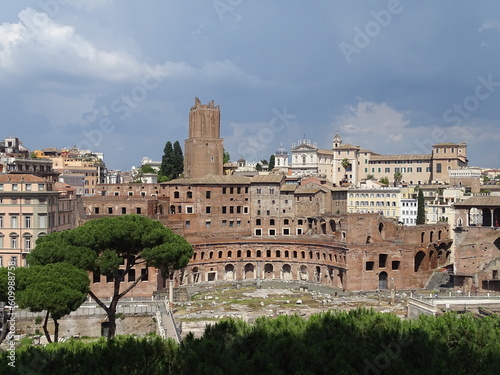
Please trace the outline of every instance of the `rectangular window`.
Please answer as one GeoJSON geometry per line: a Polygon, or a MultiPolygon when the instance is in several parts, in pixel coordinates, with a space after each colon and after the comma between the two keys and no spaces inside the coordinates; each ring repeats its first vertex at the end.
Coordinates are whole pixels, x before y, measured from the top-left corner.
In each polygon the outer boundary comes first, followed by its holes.
{"type": "Polygon", "coordinates": [[[206,206],[205,212],[207,213],[205,214],[210,214],[211,212],[211,207],[210,206],[206,206]]]}
{"type": "Polygon", "coordinates": [[[40,191],[44,191],[45,189],[44,188],[44,184],[38,184],[38,190],[40,191]]]}
{"type": "Polygon", "coordinates": [[[262,234],[262,229],[258,228],[260,229],[255,229],[255,235],[257,236],[261,236],[262,234]]]}
{"type": "Polygon", "coordinates": [[[192,214],[193,212],[193,206],[186,206],[186,213],[188,214],[192,214]]]}
{"type": "Polygon", "coordinates": [[[442,171],[442,165],[441,163],[437,163],[436,166],[436,173],[441,173],[442,171]]]}
{"type": "Polygon", "coordinates": [[[25,228],[31,228],[31,216],[25,216],[25,228]]]}
{"type": "Polygon", "coordinates": [[[211,226],[211,221],[206,221],[205,226],[206,224],[206,228],[210,228],[211,226]]]}
{"type": "Polygon", "coordinates": [[[12,191],[17,191],[18,189],[18,184],[12,184],[12,191]]]}
{"type": "Polygon", "coordinates": [[[256,225],[259,226],[261,225],[261,219],[257,218],[259,219],[256,219],[256,225]]]}
{"type": "Polygon", "coordinates": [[[31,191],[32,189],[32,185],[30,184],[26,184],[25,187],[26,187],[26,191],[31,191]]]}
{"type": "Polygon", "coordinates": [[[271,236],[275,236],[276,234],[276,229],[269,229],[269,235],[271,236]]]}
{"type": "Polygon", "coordinates": [[[400,268],[400,261],[392,261],[392,270],[399,270],[400,268]]]}
{"type": "Polygon", "coordinates": [[[186,221],[185,224],[185,228],[189,229],[190,227],[190,221],[186,221]]]}
{"type": "Polygon", "coordinates": [[[210,199],[211,197],[211,192],[210,191],[206,191],[206,199],[210,199]]]}
{"type": "Polygon", "coordinates": [[[237,214],[241,214],[241,206],[237,206],[236,208],[236,212],[237,214]]]}
{"type": "Polygon", "coordinates": [[[100,277],[101,275],[97,272],[93,272],[93,283],[99,283],[100,281],[100,277]]]}
{"type": "Polygon", "coordinates": [[[4,214],[0,215],[0,228],[3,228],[3,219],[4,215],[2,215],[4,214]]]}
{"type": "Polygon", "coordinates": [[[244,207],[244,212],[242,213],[247,214],[248,214],[249,210],[249,207],[247,206],[244,207]]]}
{"type": "Polygon", "coordinates": [[[256,190],[256,194],[261,194],[261,188],[257,188],[256,190]]]}
{"type": "Polygon", "coordinates": [[[141,214],[141,207],[137,207],[136,210],[136,214],[141,214]]]}
{"type": "Polygon", "coordinates": [[[226,214],[227,212],[227,207],[226,206],[222,206],[222,214],[226,214]]]}
{"type": "Polygon", "coordinates": [[[237,220],[236,222],[236,226],[239,227],[241,226],[241,220],[237,220]]]}
{"type": "Polygon", "coordinates": [[[288,228],[283,228],[283,235],[290,235],[290,229],[288,228]]]}
{"type": "Polygon", "coordinates": [[[142,268],[141,271],[141,280],[144,281],[148,281],[149,277],[149,275],[148,268],[142,268]]]}
{"type": "Polygon", "coordinates": [[[227,220],[222,220],[222,227],[226,227],[227,225],[227,220]]]}
{"type": "Polygon", "coordinates": [[[18,228],[18,216],[16,215],[11,215],[11,228],[18,228]]]}
{"type": "Polygon", "coordinates": [[[112,214],[113,212],[113,208],[112,207],[108,207],[108,214],[112,214]]]}
{"type": "Polygon", "coordinates": [[[24,246],[25,250],[31,250],[31,237],[25,237],[24,240],[24,246]]]}
{"type": "Polygon", "coordinates": [[[17,249],[18,247],[18,238],[17,236],[13,236],[12,238],[11,236],[11,248],[13,249],[17,249]]]}
{"type": "Polygon", "coordinates": [[[121,210],[121,212],[122,214],[126,214],[126,207],[122,207],[121,210]]]}
{"type": "Polygon", "coordinates": [[[11,256],[11,263],[16,267],[18,266],[18,262],[17,258],[18,260],[17,256],[11,256]]]}
{"type": "Polygon", "coordinates": [[[302,235],[303,231],[302,228],[298,228],[296,229],[297,235],[302,235]]]}
{"type": "Polygon", "coordinates": [[[94,207],[94,214],[98,215],[99,213],[99,207],[94,207]]]}
{"type": "Polygon", "coordinates": [[[230,206],[229,209],[229,213],[232,214],[234,213],[234,206],[230,206]]]}
{"type": "Polygon", "coordinates": [[[222,190],[222,194],[226,194],[226,187],[223,187],[222,190]]]}
{"type": "Polygon", "coordinates": [[[135,273],[135,269],[130,269],[128,273],[128,281],[130,282],[134,282],[136,278],[135,273]]]}
{"type": "Polygon", "coordinates": [[[387,258],[387,254],[379,254],[379,268],[385,268],[386,266],[387,258]]]}
{"type": "Polygon", "coordinates": [[[372,261],[367,261],[365,265],[365,270],[368,271],[372,271],[374,268],[374,262],[372,261]]]}
{"type": "Polygon", "coordinates": [[[234,227],[234,222],[235,221],[231,220],[229,222],[229,227],[232,227],[230,228],[234,227]]]}

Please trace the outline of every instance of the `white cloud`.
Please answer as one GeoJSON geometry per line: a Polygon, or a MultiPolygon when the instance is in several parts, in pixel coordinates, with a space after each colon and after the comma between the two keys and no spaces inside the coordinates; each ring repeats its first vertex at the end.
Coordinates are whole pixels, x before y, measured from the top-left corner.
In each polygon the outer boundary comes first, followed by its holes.
{"type": "Polygon", "coordinates": [[[372,147],[375,150],[380,149],[386,145],[404,141],[403,133],[407,131],[406,126],[410,123],[402,114],[391,108],[386,103],[378,104],[364,101],[360,101],[357,105],[349,107],[346,115],[338,117],[334,122],[333,126],[348,140],[350,139],[355,140],[356,144],[364,148],[372,147]]]}
{"type": "Polygon", "coordinates": [[[125,52],[100,50],[92,43],[77,33],[73,27],[56,23],[47,14],[28,8],[19,13],[19,22],[14,24],[0,24],[0,78],[5,78],[12,74],[26,76],[31,76],[40,73],[56,73],[79,77],[91,77],[109,81],[116,81],[127,80],[139,77],[146,68],[134,57],[125,52]]]}
{"type": "Polygon", "coordinates": [[[479,29],[480,32],[485,30],[494,29],[500,31],[500,20],[485,20],[482,25],[479,29]]]}

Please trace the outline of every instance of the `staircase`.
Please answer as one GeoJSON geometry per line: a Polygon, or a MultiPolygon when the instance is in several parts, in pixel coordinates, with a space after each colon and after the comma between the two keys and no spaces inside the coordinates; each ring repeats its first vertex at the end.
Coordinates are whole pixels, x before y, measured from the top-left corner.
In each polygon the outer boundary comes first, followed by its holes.
{"type": "Polygon", "coordinates": [[[435,290],[439,289],[440,285],[444,283],[448,278],[449,276],[448,272],[444,271],[434,271],[433,273],[427,282],[424,288],[424,289],[429,290],[435,290]]]}

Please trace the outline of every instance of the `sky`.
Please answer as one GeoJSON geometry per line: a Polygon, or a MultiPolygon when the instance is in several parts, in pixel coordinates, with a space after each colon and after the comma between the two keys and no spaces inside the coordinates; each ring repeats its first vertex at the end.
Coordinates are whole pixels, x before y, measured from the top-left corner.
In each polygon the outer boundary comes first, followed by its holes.
{"type": "Polygon", "coordinates": [[[0,138],[17,136],[28,149],[77,147],[103,153],[107,168],[126,170],[139,165],[143,156],[160,161],[166,141],[185,143],[188,131],[188,114],[197,97],[205,104],[213,100],[221,108],[221,136],[233,162],[242,156],[249,161],[266,159],[282,145],[287,149],[304,137],[329,150],[337,130],[345,142],[383,154],[430,154],[432,144],[444,142],[466,142],[469,165],[500,169],[498,150],[500,138],[500,4],[497,0],[472,1],[464,0],[385,0],[381,1],[339,0],[300,1],[296,0],[152,0],[144,1],[120,0],[2,0],[0,4],[0,138]]]}

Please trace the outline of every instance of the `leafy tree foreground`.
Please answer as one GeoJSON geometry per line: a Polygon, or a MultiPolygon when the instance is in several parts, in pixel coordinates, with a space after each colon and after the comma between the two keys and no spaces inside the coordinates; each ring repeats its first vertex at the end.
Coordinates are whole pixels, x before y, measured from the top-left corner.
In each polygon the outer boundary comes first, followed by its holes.
{"type": "Polygon", "coordinates": [[[486,374],[496,374],[500,365],[500,317],[494,316],[479,319],[471,315],[460,315],[448,313],[436,318],[423,316],[416,320],[403,321],[394,315],[378,313],[364,308],[345,312],[328,312],[312,316],[307,320],[295,315],[272,318],[260,318],[252,325],[239,320],[228,319],[207,327],[205,334],[197,339],[190,334],[178,345],[171,341],[158,338],[148,338],[118,337],[109,341],[101,340],[93,343],[69,342],[17,350],[16,359],[19,368],[11,369],[5,352],[0,358],[0,373],[73,374],[251,374],[486,374]]]}

